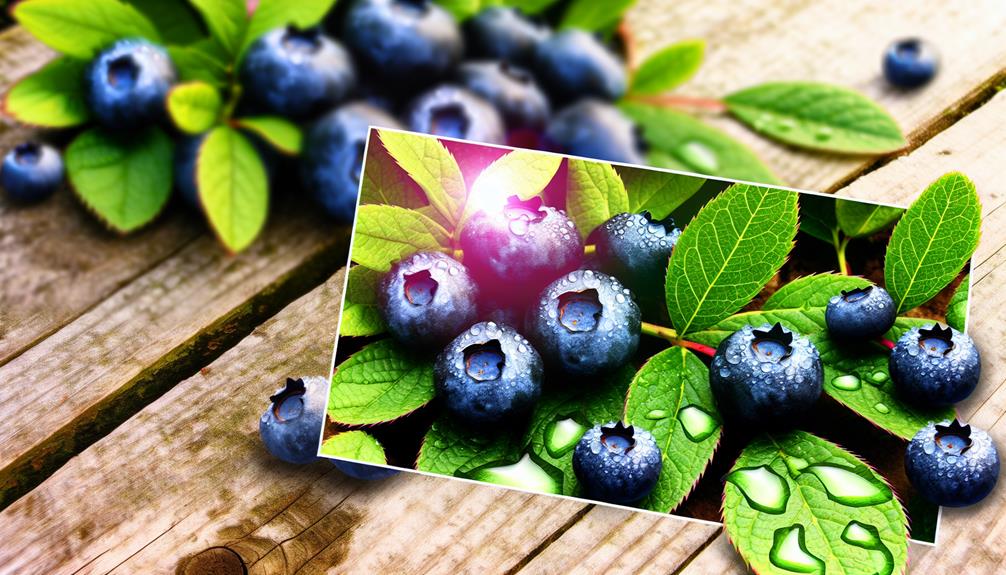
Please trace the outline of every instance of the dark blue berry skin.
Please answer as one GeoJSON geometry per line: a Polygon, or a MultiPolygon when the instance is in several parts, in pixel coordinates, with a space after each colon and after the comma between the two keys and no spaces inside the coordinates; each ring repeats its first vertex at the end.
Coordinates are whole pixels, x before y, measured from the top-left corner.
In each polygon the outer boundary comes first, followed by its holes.
{"type": "Polygon", "coordinates": [[[857,340],[864,341],[884,335],[894,324],[897,314],[896,306],[888,292],[879,286],[868,286],[841,293],[831,298],[827,307],[825,316],[829,334],[835,338],[843,340],[857,340]]]}
{"type": "Polygon", "coordinates": [[[167,95],[177,78],[177,73],[165,49],[142,39],[124,39],[116,42],[97,56],[90,65],[85,76],[85,87],[88,103],[95,119],[106,129],[116,131],[130,131],[147,128],[151,123],[159,121],[165,117],[167,95]]]}
{"type": "Polygon", "coordinates": [[[381,480],[399,474],[400,470],[347,461],[333,460],[335,467],[342,473],[350,477],[360,480],[381,480]]]}
{"type": "Polygon", "coordinates": [[[468,90],[459,86],[447,84],[432,89],[418,96],[410,105],[405,115],[409,130],[438,136],[498,144],[504,143],[506,135],[502,116],[488,101],[468,90]]]}
{"type": "Polygon", "coordinates": [[[502,115],[508,131],[523,129],[539,130],[543,128],[550,114],[550,106],[547,98],[535,81],[533,76],[525,70],[503,61],[477,61],[463,64],[458,70],[458,80],[461,85],[492,104],[502,115]]]}
{"type": "Polygon", "coordinates": [[[883,69],[886,79],[894,86],[907,89],[920,87],[932,80],[939,68],[939,59],[935,48],[929,43],[923,40],[915,38],[909,38],[896,41],[889,45],[884,54],[883,61],[883,69]]]}
{"type": "Polygon", "coordinates": [[[970,337],[949,327],[943,328],[934,324],[928,327],[915,327],[904,333],[891,352],[889,360],[889,371],[898,392],[906,401],[923,406],[949,406],[963,400],[973,392],[979,382],[981,370],[981,358],[978,350],[970,337]]]}
{"type": "Polygon", "coordinates": [[[436,348],[453,339],[466,328],[476,321],[477,313],[478,289],[467,268],[443,253],[435,252],[418,252],[393,265],[380,282],[377,295],[379,308],[390,332],[396,339],[405,345],[413,347],[436,348]]]}
{"type": "Polygon", "coordinates": [[[399,90],[404,86],[428,85],[446,77],[458,63],[463,53],[463,42],[460,29],[451,14],[430,0],[356,0],[348,9],[343,22],[342,39],[355,56],[362,69],[380,76],[399,90]]]}
{"type": "Polygon", "coordinates": [[[249,48],[242,62],[240,75],[244,92],[252,104],[267,113],[298,119],[311,117],[332,107],[347,97],[355,87],[356,76],[350,56],[344,48],[316,28],[299,30],[291,26],[273,29],[256,40],[249,48]]]}
{"type": "Polygon", "coordinates": [[[611,503],[627,505],[640,501],[651,492],[657,483],[662,466],[661,451],[651,433],[637,426],[623,427],[621,422],[596,425],[585,433],[578,443],[573,454],[573,470],[587,497],[611,503]]]}
{"type": "Polygon", "coordinates": [[[765,324],[760,327],[745,326],[721,342],[710,366],[710,384],[720,411],[728,418],[756,428],[791,428],[815,404],[821,393],[823,381],[823,370],[818,351],[808,339],[781,326],[765,324]]]}
{"type": "Polygon", "coordinates": [[[64,183],[64,166],[60,153],[54,148],[48,145],[32,142],[28,142],[17,145],[5,156],[0,171],[0,185],[12,201],[24,203],[35,203],[50,197],[64,183]]]}
{"type": "Polygon", "coordinates": [[[996,485],[1000,469],[1000,464],[996,446],[985,431],[969,426],[962,426],[957,422],[945,421],[939,424],[931,423],[918,432],[908,445],[905,456],[905,468],[907,477],[919,493],[931,502],[941,506],[958,507],[973,505],[987,496],[996,485]]]}
{"type": "Polygon", "coordinates": [[[588,241],[596,247],[596,258],[601,270],[616,277],[633,291],[640,300],[662,300],[669,259],[681,233],[671,219],[654,220],[648,212],[617,214],[595,229],[588,241]]]}
{"type": "Polygon", "coordinates": [[[643,142],[637,125],[611,104],[595,99],[584,99],[557,112],[547,125],[545,137],[548,146],[560,152],[572,155],[609,161],[633,164],[645,163],[643,142]]]}
{"type": "Polygon", "coordinates": [[[641,324],[641,313],[632,293],[613,277],[591,270],[577,270],[565,275],[554,282],[543,291],[536,305],[528,310],[527,325],[528,334],[550,367],[570,375],[590,376],[608,373],[624,365],[638,349],[641,324]]]}
{"type": "Polygon", "coordinates": [[[300,162],[301,179],[303,186],[327,215],[342,223],[351,223],[355,214],[365,147],[371,125],[389,128],[401,128],[400,124],[391,116],[382,110],[364,102],[352,102],[339,107],[314,123],[307,134],[300,162]]]}
{"type": "Polygon", "coordinates": [[[537,45],[549,37],[550,29],[525,17],[517,8],[494,6],[483,10],[466,23],[466,32],[467,48],[470,55],[478,58],[497,59],[525,65],[531,64],[537,45]]]}
{"type": "Polygon", "coordinates": [[[529,413],[540,396],[543,368],[541,357],[528,341],[509,325],[483,322],[472,326],[456,338],[438,355],[434,367],[436,393],[449,413],[453,416],[473,427],[489,428],[519,419],[529,413]]]}
{"type": "Polygon", "coordinates": [[[315,376],[287,380],[286,386],[278,390],[270,399],[271,403],[260,419],[259,430],[260,436],[267,450],[274,456],[289,463],[304,464],[314,461],[317,457],[319,440],[325,417],[326,392],[328,388],[328,382],[325,377],[315,376]]]}
{"type": "Polygon", "coordinates": [[[622,61],[593,35],[583,30],[569,29],[556,34],[538,44],[535,52],[534,67],[536,75],[554,102],[559,103],[570,102],[587,96],[613,101],[624,95],[627,83],[625,66],[622,61]]]}

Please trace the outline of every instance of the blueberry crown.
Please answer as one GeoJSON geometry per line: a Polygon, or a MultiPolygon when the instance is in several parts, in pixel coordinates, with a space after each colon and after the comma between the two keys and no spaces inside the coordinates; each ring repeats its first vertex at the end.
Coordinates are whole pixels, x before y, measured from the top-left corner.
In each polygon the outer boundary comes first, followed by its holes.
{"type": "Polygon", "coordinates": [[[629,451],[635,446],[634,429],[633,425],[625,426],[622,421],[618,421],[614,426],[601,426],[601,441],[606,444],[608,438],[620,438],[626,441],[628,444],[624,451],[629,451]]]}
{"type": "Polygon", "coordinates": [[[306,392],[306,387],[302,378],[287,378],[286,383],[284,388],[269,398],[272,403],[273,414],[279,419],[281,419],[279,412],[280,408],[285,401],[292,397],[304,395],[306,392]]]}
{"type": "Polygon", "coordinates": [[[873,286],[868,286],[847,290],[841,290],[841,295],[846,301],[853,302],[863,298],[873,290],[873,286]]]}
{"type": "Polygon", "coordinates": [[[947,346],[943,353],[944,355],[953,349],[954,345],[952,337],[952,331],[950,327],[943,327],[938,324],[934,324],[928,328],[921,328],[919,331],[919,346],[926,347],[922,342],[930,339],[936,339],[945,342],[947,346]]]}
{"type": "Polygon", "coordinates": [[[971,437],[971,428],[969,424],[962,425],[956,418],[948,425],[938,425],[934,426],[936,431],[935,440],[938,444],[943,444],[946,438],[954,438],[963,441],[964,445],[959,449],[960,453],[967,451],[973,444],[971,437]]]}
{"type": "Polygon", "coordinates": [[[508,197],[507,203],[504,207],[504,215],[509,220],[523,219],[529,221],[539,221],[545,218],[547,214],[542,208],[543,204],[541,197],[537,196],[531,198],[527,200],[521,200],[516,194],[508,197]]]}
{"type": "Polygon", "coordinates": [[[675,226],[674,218],[671,215],[659,220],[653,219],[651,212],[647,210],[643,210],[639,214],[649,223],[663,226],[665,230],[673,230],[675,226]]]}

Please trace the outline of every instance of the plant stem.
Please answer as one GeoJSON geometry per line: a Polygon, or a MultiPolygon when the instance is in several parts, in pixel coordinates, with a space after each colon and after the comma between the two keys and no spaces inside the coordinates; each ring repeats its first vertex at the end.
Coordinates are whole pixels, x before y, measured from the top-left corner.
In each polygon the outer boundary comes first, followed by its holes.
{"type": "Polygon", "coordinates": [[[700,109],[710,111],[719,114],[727,112],[727,105],[721,100],[710,98],[704,98],[684,96],[672,94],[663,94],[652,96],[631,96],[627,98],[629,101],[669,108],[686,109],[700,109]]]}
{"type": "Polygon", "coordinates": [[[463,261],[464,254],[463,250],[459,249],[456,249],[452,250],[450,255],[456,260],[460,262],[461,261],[463,261]]]}
{"type": "Polygon", "coordinates": [[[637,55],[638,51],[635,36],[624,18],[618,25],[617,32],[621,38],[624,47],[626,64],[630,70],[635,70],[638,64],[637,55]]]}
{"type": "Polygon", "coordinates": [[[846,275],[852,275],[846,256],[846,248],[851,238],[845,237],[836,244],[836,251],[838,259],[840,273],[846,275]]]}
{"type": "Polygon", "coordinates": [[[889,350],[893,350],[896,344],[892,341],[885,338],[881,336],[876,339],[875,341],[889,350]]]}
{"type": "Polygon", "coordinates": [[[589,255],[587,256],[594,254],[596,251],[596,246],[593,244],[589,244],[584,246],[584,255],[589,255]]]}
{"type": "Polygon", "coordinates": [[[641,322],[641,332],[647,335],[660,338],[669,342],[673,345],[680,346],[711,357],[715,355],[716,349],[699,343],[686,340],[679,337],[674,329],[669,328],[646,322],[641,322]]]}

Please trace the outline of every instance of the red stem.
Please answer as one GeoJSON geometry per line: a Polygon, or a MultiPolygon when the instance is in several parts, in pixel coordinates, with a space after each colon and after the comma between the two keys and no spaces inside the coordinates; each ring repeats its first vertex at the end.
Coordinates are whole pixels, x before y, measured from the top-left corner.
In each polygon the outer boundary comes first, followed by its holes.
{"type": "Polygon", "coordinates": [[[627,100],[662,107],[684,109],[702,109],[717,113],[723,113],[727,111],[726,104],[719,99],[682,96],[671,94],[663,94],[652,96],[630,96],[627,100]]]}
{"type": "Polygon", "coordinates": [[[896,343],[881,336],[876,339],[876,342],[890,350],[894,350],[895,344],[896,343]]]}
{"type": "Polygon", "coordinates": [[[622,40],[625,52],[626,63],[630,69],[634,70],[637,66],[637,54],[638,52],[634,34],[632,33],[631,29],[626,20],[623,19],[619,24],[617,31],[622,40]]]}
{"type": "Polygon", "coordinates": [[[717,351],[713,348],[699,343],[678,339],[675,344],[705,355],[709,357],[713,357],[717,351]]]}

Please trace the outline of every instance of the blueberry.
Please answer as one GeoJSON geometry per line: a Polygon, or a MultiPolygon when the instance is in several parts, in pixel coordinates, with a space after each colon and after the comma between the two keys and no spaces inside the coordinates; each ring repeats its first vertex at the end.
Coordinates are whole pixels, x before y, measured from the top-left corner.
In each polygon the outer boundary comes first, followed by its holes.
{"type": "Polygon", "coordinates": [[[393,265],[380,282],[377,295],[379,308],[391,334],[405,345],[423,347],[438,347],[448,342],[476,320],[478,289],[466,267],[446,255],[438,252],[417,252],[393,265]]]}
{"type": "Polygon", "coordinates": [[[259,37],[249,48],[242,62],[240,73],[244,93],[252,103],[267,113],[276,114],[298,119],[310,117],[330,108],[347,97],[355,86],[356,76],[350,56],[344,48],[315,27],[302,30],[289,26],[274,29],[259,37]]]}
{"type": "Polygon", "coordinates": [[[312,126],[307,134],[300,163],[301,180],[305,188],[328,215],[344,223],[352,223],[356,207],[364,153],[371,125],[390,128],[399,128],[400,124],[392,117],[382,110],[364,102],[353,102],[342,106],[322,117],[312,126]]]}
{"type": "Polygon", "coordinates": [[[809,340],[776,323],[773,327],[766,323],[760,327],[745,326],[721,342],[710,365],[710,384],[720,411],[727,417],[758,428],[777,428],[792,427],[816,402],[822,391],[823,372],[818,350],[809,340]]]}
{"type": "Polygon", "coordinates": [[[85,77],[85,89],[90,108],[97,121],[106,129],[122,131],[141,129],[164,118],[166,97],[177,77],[175,69],[165,49],[142,39],[123,39],[116,42],[97,56],[90,65],[85,77]]]}
{"type": "Polygon", "coordinates": [[[459,69],[458,75],[460,84],[493,105],[502,115],[508,130],[523,129],[542,129],[551,113],[548,100],[528,71],[503,61],[478,61],[464,64],[459,69]]]}
{"type": "Polygon", "coordinates": [[[536,305],[528,310],[527,327],[529,334],[550,366],[571,375],[588,376],[610,372],[625,364],[638,348],[641,325],[641,312],[634,300],[632,293],[613,277],[591,270],[576,270],[555,281],[543,291],[536,305]]]}
{"type": "Polygon", "coordinates": [[[829,333],[835,338],[847,340],[854,339],[866,340],[883,336],[894,324],[897,313],[896,306],[887,291],[877,286],[871,285],[861,288],[857,288],[850,291],[842,290],[841,295],[830,298],[826,311],[825,318],[829,333]]]}
{"type": "Polygon", "coordinates": [[[510,326],[483,321],[472,326],[456,338],[437,356],[434,368],[436,392],[452,415],[472,426],[486,427],[517,419],[529,413],[540,396],[543,372],[542,359],[529,342],[510,326]]]}
{"type": "Polygon", "coordinates": [[[360,480],[381,480],[398,474],[401,470],[354,462],[337,460],[333,460],[335,467],[342,473],[350,477],[360,480]]]}
{"type": "Polygon", "coordinates": [[[635,293],[641,301],[663,300],[665,278],[670,256],[682,232],[674,226],[673,219],[654,220],[649,212],[638,213],[621,213],[612,217],[593,231],[587,242],[595,245],[597,262],[601,270],[615,276],[635,293]]]}
{"type": "Polygon", "coordinates": [[[652,435],[644,429],[630,425],[626,427],[620,421],[595,426],[586,432],[577,444],[573,454],[573,470],[588,497],[616,504],[629,504],[637,502],[647,496],[654,488],[658,480],[662,465],[661,451],[652,435]]]}
{"type": "Polygon", "coordinates": [[[550,147],[567,154],[615,162],[638,164],[645,163],[644,154],[645,146],[638,126],[611,104],[595,99],[584,99],[559,111],[549,122],[546,129],[545,139],[550,147]]]}
{"type": "Polygon", "coordinates": [[[935,75],[939,67],[939,57],[934,47],[926,41],[916,38],[909,38],[896,41],[889,45],[885,51],[883,61],[883,69],[886,79],[893,85],[900,88],[917,88],[929,82],[935,75]]]}
{"type": "Polygon", "coordinates": [[[18,145],[7,154],[0,169],[0,187],[4,188],[9,198],[16,202],[31,203],[41,201],[49,197],[64,183],[64,166],[60,153],[51,146],[34,142],[27,142],[18,145]]]}
{"type": "Polygon", "coordinates": [[[973,392],[980,380],[981,362],[979,351],[970,337],[949,327],[943,328],[936,323],[928,327],[914,327],[903,334],[891,352],[889,363],[890,374],[897,390],[903,398],[915,404],[927,406],[948,406],[963,400],[973,392]]]}
{"type": "Polygon", "coordinates": [[[905,458],[905,468],[908,479],[923,497],[938,505],[953,507],[961,507],[975,504],[987,496],[996,485],[1000,467],[996,446],[985,431],[966,425],[962,425],[956,419],[952,422],[946,421],[939,424],[930,423],[916,434],[907,447],[905,458]]]}
{"type": "Polygon", "coordinates": [[[555,102],[568,102],[585,97],[594,97],[615,101],[625,94],[627,84],[625,67],[622,61],[593,35],[585,31],[577,29],[569,29],[558,33],[538,44],[535,51],[534,66],[537,77],[555,102]]]}
{"type": "Polygon", "coordinates": [[[274,456],[289,463],[304,464],[314,461],[317,457],[319,440],[325,417],[326,391],[329,385],[326,377],[288,378],[285,386],[270,397],[271,404],[260,418],[259,427],[260,436],[268,451],[274,456]]]}
{"type": "Polygon", "coordinates": [[[343,40],[358,59],[362,68],[381,77],[399,89],[403,86],[427,85],[446,77],[459,62],[463,51],[463,42],[460,30],[451,14],[430,0],[356,0],[348,9],[343,22],[343,40]]]}
{"type": "Polygon", "coordinates": [[[505,130],[502,116],[489,102],[466,89],[458,86],[448,84],[436,87],[418,96],[410,105],[406,115],[409,130],[440,136],[499,144],[505,142],[505,130]]]}
{"type": "Polygon", "coordinates": [[[550,33],[548,28],[527,18],[516,8],[493,6],[481,11],[466,23],[466,37],[468,49],[472,56],[483,58],[504,60],[520,64],[531,64],[537,44],[547,39],[550,33]]]}

